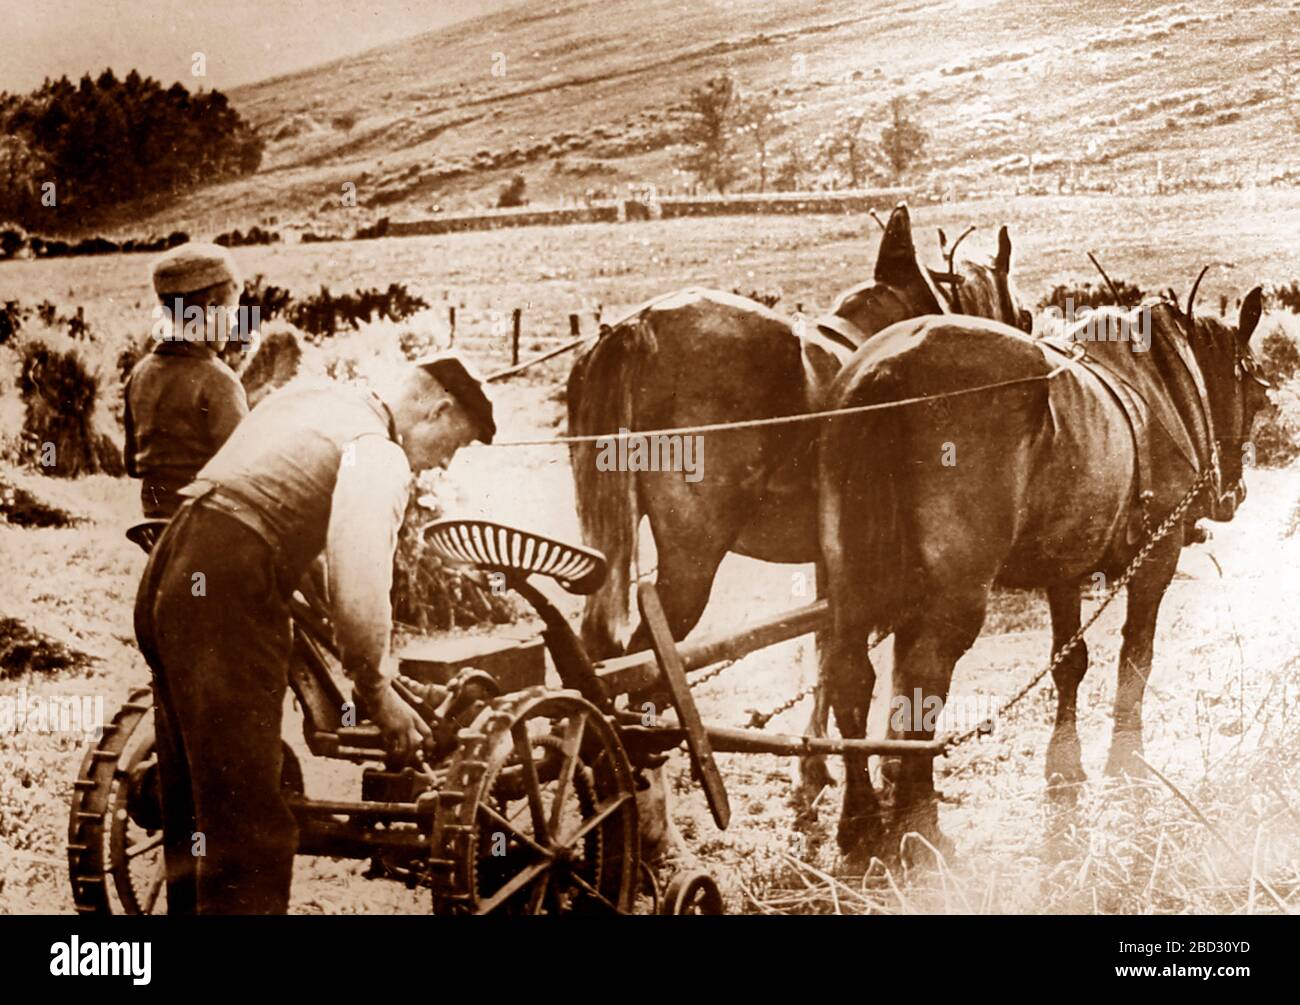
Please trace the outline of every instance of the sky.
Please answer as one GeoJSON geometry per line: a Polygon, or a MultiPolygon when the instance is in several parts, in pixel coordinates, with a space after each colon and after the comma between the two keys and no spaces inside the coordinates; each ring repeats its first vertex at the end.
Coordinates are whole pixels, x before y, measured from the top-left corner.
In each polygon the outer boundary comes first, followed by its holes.
{"type": "Polygon", "coordinates": [[[189,88],[225,89],[300,69],[513,5],[520,0],[0,0],[0,91],[26,92],[40,85],[46,77],[96,75],[109,66],[121,76],[133,68],[168,85],[178,79],[189,88]],[[206,75],[198,78],[192,74],[196,52],[203,52],[206,75]]]}

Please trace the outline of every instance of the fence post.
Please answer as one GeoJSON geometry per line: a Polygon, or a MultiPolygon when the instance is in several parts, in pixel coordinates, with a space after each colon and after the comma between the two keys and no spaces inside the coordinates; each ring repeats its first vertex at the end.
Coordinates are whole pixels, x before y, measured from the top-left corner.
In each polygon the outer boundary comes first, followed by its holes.
{"type": "Polygon", "coordinates": [[[511,365],[518,365],[519,361],[519,349],[521,329],[521,322],[522,308],[515,307],[512,313],[512,327],[511,360],[511,365]]]}
{"type": "Polygon", "coordinates": [[[569,313],[569,325],[571,337],[576,338],[580,336],[580,322],[578,313],[569,313]]]}
{"type": "Polygon", "coordinates": [[[456,307],[453,305],[449,305],[448,310],[449,334],[449,346],[454,346],[455,342],[456,328],[456,307]]]}

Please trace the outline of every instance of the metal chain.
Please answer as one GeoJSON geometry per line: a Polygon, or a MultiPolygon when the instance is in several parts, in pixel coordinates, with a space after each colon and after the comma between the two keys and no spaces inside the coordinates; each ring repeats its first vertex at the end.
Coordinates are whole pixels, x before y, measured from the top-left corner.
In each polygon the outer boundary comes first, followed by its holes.
{"type": "MultiPolygon", "coordinates": [[[[1074,650],[1089,629],[1130,581],[1158,543],[1176,526],[1192,503],[1215,473],[1215,468],[1207,467],[1202,471],[1182,499],[1148,538],[1098,606],[1053,656],[1047,665],[1030,679],[996,711],[995,716],[1000,719],[1022,700],[1074,650]]],[[[788,711],[816,691],[815,683],[804,687],[784,702],[766,713],[750,709],[750,718],[743,726],[748,729],[763,729],[771,720],[788,711]]],[[[968,742],[976,736],[988,734],[989,719],[948,739],[945,744],[949,751],[968,742]]],[[[694,688],[713,680],[738,662],[740,658],[732,658],[721,662],[690,680],[689,685],[694,688]]],[[[878,646],[884,639],[877,639],[871,648],[878,646]]],[[[969,762],[954,770],[962,771],[969,762]]]]}
{"type": "Polygon", "coordinates": [[[744,728],[751,729],[763,729],[771,719],[791,709],[801,701],[813,693],[816,689],[816,683],[805,687],[789,699],[767,713],[762,713],[757,710],[750,710],[750,719],[744,724],[744,728]]]}
{"type": "MultiPolygon", "coordinates": [[[[1034,676],[997,710],[996,716],[1000,718],[1025,697],[1047,674],[1051,673],[1078,644],[1086,632],[1133,577],[1155,547],[1182,518],[1191,503],[1215,474],[1215,467],[1206,467],[1179,503],[1149,537],[1111,589],[1107,593],[1100,604],[1054,655],[1046,667],[1034,676]]],[[[947,740],[947,747],[949,751],[988,731],[987,720],[947,740]]]]}
{"type": "MultiPolygon", "coordinates": [[[[805,687],[780,705],[766,713],[750,709],[750,718],[743,728],[763,729],[770,720],[792,708],[815,691],[817,685],[813,684],[805,687]]],[[[742,657],[725,660],[701,673],[689,681],[689,686],[693,689],[719,677],[722,673],[738,663],[742,657]]]]}
{"type": "Polygon", "coordinates": [[[694,688],[714,679],[738,662],[738,658],[734,658],[725,660],[717,665],[702,672],[696,677],[688,682],[690,687],[694,688]]]}

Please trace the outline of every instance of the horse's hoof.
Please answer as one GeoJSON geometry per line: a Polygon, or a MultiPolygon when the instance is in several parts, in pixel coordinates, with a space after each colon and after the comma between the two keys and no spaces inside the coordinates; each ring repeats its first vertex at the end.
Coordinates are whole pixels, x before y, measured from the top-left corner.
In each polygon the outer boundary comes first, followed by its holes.
{"type": "Polygon", "coordinates": [[[953,863],[956,856],[956,845],[940,830],[935,826],[923,833],[919,831],[910,831],[901,835],[898,846],[901,860],[910,868],[915,868],[938,864],[941,859],[943,864],[950,867],[953,863]]]}
{"type": "Polygon", "coordinates": [[[837,843],[842,861],[851,870],[856,870],[860,867],[864,872],[873,857],[877,855],[881,846],[882,832],[878,821],[861,818],[842,820],[837,830],[837,843]]]}
{"type": "Polygon", "coordinates": [[[1049,796],[1055,801],[1062,801],[1072,804],[1077,801],[1079,794],[1087,780],[1087,776],[1078,759],[1054,762],[1049,759],[1045,772],[1046,787],[1049,796]]]}
{"type": "Polygon", "coordinates": [[[798,762],[793,780],[797,796],[813,799],[825,789],[836,784],[823,757],[802,759],[798,762]]]}
{"type": "Polygon", "coordinates": [[[1059,774],[1054,773],[1047,779],[1046,790],[1048,798],[1055,806],[1069,808],[1077,805],[1084,786],[1084,779],[1068,779],[1059,774]]]}
{"type": "Polygon", "coordinates": [[[1112,745],[1105,768],[1105,774],[1112,778],[1130,777],[1140,779],[1150,777],[1150,773],[1141,759],[1143,749],[1140,743],[1134,744],[1117,743],[1112,745]]]}

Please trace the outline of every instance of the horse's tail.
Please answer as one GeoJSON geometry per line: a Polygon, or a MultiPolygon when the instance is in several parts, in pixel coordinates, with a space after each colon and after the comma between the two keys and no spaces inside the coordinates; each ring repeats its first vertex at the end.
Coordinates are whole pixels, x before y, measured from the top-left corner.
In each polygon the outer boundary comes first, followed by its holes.
{"type": "MultiPolygon", "coordinates": [[[[906,497],[909,489],[906,406],[867,411],[837,421],[834,438],[821,444],[823,528],[822,532],[831,578],[831,594],[835,607],[868,635],[889,635],[913,603],[917,590],[914,533],[906,514],[906,497]]],[[[867,374],[853,384],[851,394],[838,396],[837,406],[855,406],[888,402],[907,395],[891,375],[877,371],[867,374]]]]}
{"type": "MultiPolygon", "coordinates": [[[[619,651],[618,638],[627,621],[632,560],[637,552],[640,513],[635,474],[618,465],[598,464],[599,456],[606,448],[599,442],[572,443],[570,451],[578,514],[585,543],[604,552],[610,567],[604,585],[586,600],[581,635],[594,656],[606,656],[619,651]]],[[[577,360],[567,383],[568,431],[572,436],[595,435],[635,428],[635,392],[638,371],[645,356],[654,350],[654,336],[643,317],[635,317],[602,334],[598,341],[577,360]]]]}

